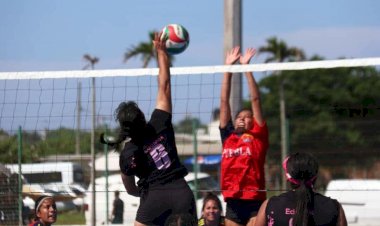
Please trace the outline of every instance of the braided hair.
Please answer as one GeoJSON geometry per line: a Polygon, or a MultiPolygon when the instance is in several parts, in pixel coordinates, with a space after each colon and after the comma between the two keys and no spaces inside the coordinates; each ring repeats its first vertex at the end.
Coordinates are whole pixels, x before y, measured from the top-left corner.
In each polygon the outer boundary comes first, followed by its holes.
{"type": "Polygon", "coordinates": [[[314,206],[314,195],[313,188],[315,181],[317,177],[319,165],[315,158],[311,155],[306,153],[296,153],[291,155],[284,161],[283,166],[286,173],[287,178],[290,183],[291,187],[295,190],[296,198],[296,213],[293,219],[293,226],[310,226],[315,224],[313,216],[314,206]]]}

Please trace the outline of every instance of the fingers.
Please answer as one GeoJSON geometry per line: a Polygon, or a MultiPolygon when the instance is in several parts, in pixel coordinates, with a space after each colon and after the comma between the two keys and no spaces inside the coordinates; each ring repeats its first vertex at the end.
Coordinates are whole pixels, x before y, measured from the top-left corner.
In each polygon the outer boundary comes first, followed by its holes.
{"type": "Polygon", "coordinates": [[[238,46],[235,47],[230,50],[228,52],[227,50],[226,59],[225,63],[228,65],[234,64],[239,58],[241,56],[240,51],[240,47],[238,46]]]}
{"type": "Polygon", "coordinates": [[[160,32],[155,32],[154,35],[154,39],[152,41],[154,46],[157,50],[161,49],[165,49],[166,45],[165,44],[167,37],[162,37],[162,31],[160,32]]]}
{"type": "Polygon", "coordinates": [[[240,54],[240,46],[235,46],[237,47],[232,48],[232,50],[230,51],[232,55],[235,55],[240,54]]]}
{"type": "Polygon", "coordinates": [[[254,48],[248,48],[246,51],[246,56],[247,54],[253,56],[256,54],[256,49],[254,48]]]}
{"type": "Polygon", "coordinates": [[[253,56],[256,54],[256,49],[254,48],[248,48],[243,56],[240,57],[240,63],[243,64],[248,64],[253,56]]]}

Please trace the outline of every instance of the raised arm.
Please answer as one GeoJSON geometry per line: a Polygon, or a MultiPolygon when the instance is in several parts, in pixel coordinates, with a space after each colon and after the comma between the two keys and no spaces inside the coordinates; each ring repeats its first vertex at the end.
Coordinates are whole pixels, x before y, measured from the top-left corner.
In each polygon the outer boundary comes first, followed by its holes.
{"type": "MultiPolygon", "coordinates": [[[[229,101],[230,98],[231,86],[232,73],[226,72],[224,74],[221,86],[220,117],[220,125],[221,129],[226,127],[228,122],[231,118],[231,109],[229,101]]],[[[237,46],[227,52],[225,62],[226,65],[231,65],[233,64],[239,59],[240,55],[240,47],[237,46]]]]}
{"type": "MultiPolygon", "coordinates": [[[[253,116],[256,122],[261,126],[263,125],[264,121],[262,113],[262,111],[260,99],[260,94],[259,89],[252,72],[246,72],[245,74],[247,81],[249,89],[250,95],[251,106],[253,114],[253,116]]],[[[256,53],[256,49],[252,48],[248,48],[243,56],[240,57],[240,62],[242,65],[245,64],[249,64],[249,63],[251,59],[255,54],[256,53]]]]}
{"type": "Polygon", "coordinates": [[[153,45],[156,51],[159,70],[158,81],[158,92],[156,102],[156,108],[170,113],[172,112],[171,92],[170,71],[170,61],[166,51],[165,40],[160,40],[161,33],[156,33],[153,41],[153,45]]]}

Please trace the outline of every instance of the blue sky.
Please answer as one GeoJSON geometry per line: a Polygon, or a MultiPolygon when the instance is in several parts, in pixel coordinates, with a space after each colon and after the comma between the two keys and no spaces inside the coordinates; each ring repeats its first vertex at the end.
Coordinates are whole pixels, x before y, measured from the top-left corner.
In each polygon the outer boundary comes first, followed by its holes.
{"type": "MultiPolygon", "coordinates": [[[[82,58],[85,53],[101,58],[95,69],[116,69],[139,68],[142,64],[139,58],[123,63],[123,57],[126,50],[142,41],[148,41],[148,31],[163,29],[166,24],[179,23],[186,27],[190,34],[190,45],[186,51],[177,56],[173,66],[180,67],[216,65],[223,65],[223,5],[224,0],[193,0],[189,1],[173,0],[114,0],[108,1],[90,0],[4,0],[0,2],[0,72],[22,71],[81,70],[86,64],[82,58]]],[[[303,49],[308,57],[317,54],[327,59],[346,58],[380,57],[380,0],[321,0],[315,1],[293,0],[289,1],[279,0],[246,0],[242,3],[243,13],[243,47],[259,47],[265,44],[267,38],[274,36],[287,42],[288,45],[303,49]]],[[[46,81],[27,83],[0,81],[0,97],[3,101],[0,105],[0,127],[16,131],[19,124],[28,128],[55,127],[64,120],[63,114],[70,115],[67,120],[75,129],[75,121],[72,117],[75,112],[76,82],[46,81]],[[41,93],[34,93],[27,87],[36,87],[41,93]],[[38,115],[38,120],[30,120],[34,115],[38,115]],[[55,120],[56,114],[61,120],[55,120]]],[[[174,120],[178,120],[190,114],[200,118],[205,123],[209,122],[212,110],[219,107],[219,77],[196,77],[174,80],[173,96],[174,100],[174,120]]],[[[100,89],[98,96],[99,104],[98,114],[103,114],[110,120],[112,112],[120,101],[131,98],[142,105],[145,112],[150,113],[154,105],[154,86],[143,86],[125,91],[125,87],[118,87],[123,81],[113,81],[107,90],[100,80],[96,82],[100,89]]],[[[90,123],[90,85],[87,79],[83,84],[82,106],[86,111],[83,122],[88,127],[90,123]]],[[[155,84],[155,79],[144,79],[133,81],[138,84],[155,84]]],[[[254,63],[264,62],[265,56],[256,56],[254,63]]],[[[244,86],[244,98],[249,97],[244,86]]],[[[262,75],[255,75],[259,80],[262,75]]],[[[153,63],[149,67],[156,67],[153,63]]]]}
{"type": "MultiPolygon", "coordinates": [[[[174,66],[198,66],[223,64],[223,1],[209,0],[176,1],[162,0],[140,0],[136,1],[116,0],[109,1],[91,0],[37,0],[33,1],[21,0],[0,1],[0,71],[80,70],[85,64],[81,57],[86,53],[100,58],[100,62],[96,65],[96,69],[120,69],[141,67],[140,59],[133,60],[126,64],[122,62],[124,52],[133,45],[148,40],[148,31],[157,30],[170,23],[178,23],[183,25],[189,30],[191,41],[189,48],[176,59],[174,66]]],[[[380,57],[380,13],[380,0],[326,0],[312,1],[294,0],[290,1],[276,0],[243,0],[243,47],[264,45],[268,37],[275,36],[286,41],[288,45],[302,48],[308,56],[315,54],[331,59],[341,58],[380,57]]],[[[255,62],[263,62],[264,56],[258,56],[255,62]]]]}

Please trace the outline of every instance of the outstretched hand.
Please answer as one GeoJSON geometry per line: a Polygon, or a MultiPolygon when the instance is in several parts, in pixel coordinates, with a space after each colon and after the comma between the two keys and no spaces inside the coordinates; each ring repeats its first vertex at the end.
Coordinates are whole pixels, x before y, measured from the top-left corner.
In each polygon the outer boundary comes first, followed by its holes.
{"type": "Polygon", "coordinates": [[[164,37],[161,41],[161,38],[160,38],[162,34],[162,32],[159,33],[157,32],[154,33],[153,45],[157,52],[162,51],[166,52],[166,40],[164,37]]]}
{"type": "Polygon", "coordinates": [[[231,65],[235,63],[241,56],[240,51],[240,47],[238,46],[236,46],[226,53],[226,57],[225,62],[226,65],[231,65]]]}
{"type": "Polygon", "coordinates": [[[248,64],[253,56],[256,54],[256,49],[254,48],[248,48],[243,56],[240,56],[240,63],[243,64],[248,64]]]}

